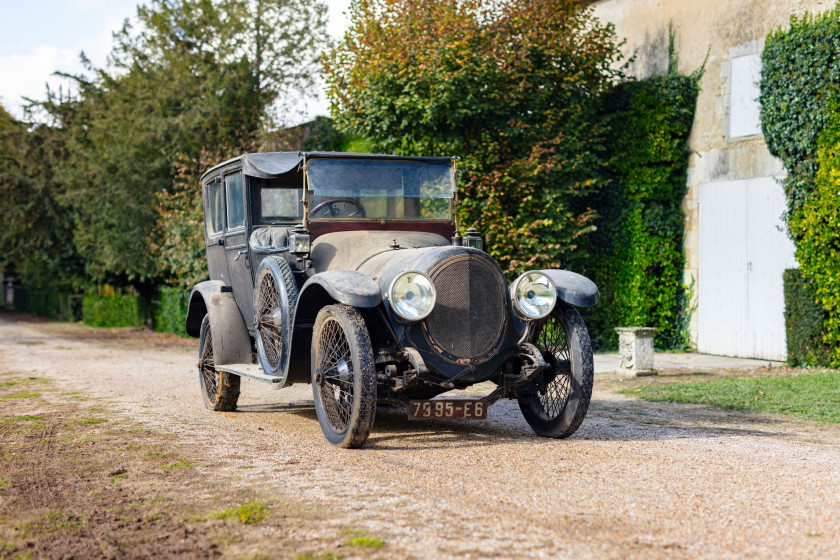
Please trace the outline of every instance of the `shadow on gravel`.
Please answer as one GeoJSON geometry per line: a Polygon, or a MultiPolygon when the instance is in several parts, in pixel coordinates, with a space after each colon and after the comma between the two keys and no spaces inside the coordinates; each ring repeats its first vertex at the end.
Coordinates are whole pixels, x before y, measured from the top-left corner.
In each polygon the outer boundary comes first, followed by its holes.
{"type": "MultiPolygon", "coordinates": [[[[657,441],[736,437],[791,437],[789,433],[773,429],[774,424],[784,424],[784,420],[764,416],[724,411],[696,405],[678,405],[630,400],[599,400],[593,402],[588,415],[580,429],[567,440],[553,440],[536,436],[521,416],[515,403],[502,401],[493,405],[487,421],[469,421],[435,420],[413,421],[407,419],[404,411],[388,407],[378,407],[374,427],[365,447],[391,450],[449,448],[464,448],[522,444],[567,445],[575,441],[657,441]]],[[[312,401],[299,401],[292,403],[267,403],[240,405],[237,412],[253,414],[292,414],[317,424],[317,418],[312,401]]]]}

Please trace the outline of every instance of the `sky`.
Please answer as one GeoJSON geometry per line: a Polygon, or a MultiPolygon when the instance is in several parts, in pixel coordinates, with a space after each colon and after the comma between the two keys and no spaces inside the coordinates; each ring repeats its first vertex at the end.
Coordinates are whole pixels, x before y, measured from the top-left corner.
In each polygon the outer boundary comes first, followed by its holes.
{"type": "MultiPolygon", "coordinates": [[[[118,30],[125,19],[134,17],[138,0],[0,0],[0,102],[14,117],[23,117],[24,97],[44,99],[47,85],[54,90],[67,81],[53,75],[57,71],[73,74],[82,72],[83,68],[78,55],[82,50],[95,66],[104,66],[112,45],[112,32],[118,30]]],[[[328,31],[334,39],[340,38],[348,24],[346,14],[351,0],[324,0],[328,7],[328,31]]],[[[287,124],[297,124],[318,115],[328,115],[328,104],[322,92],[317,99],[302,100],[288,118],[287,124]]]]}

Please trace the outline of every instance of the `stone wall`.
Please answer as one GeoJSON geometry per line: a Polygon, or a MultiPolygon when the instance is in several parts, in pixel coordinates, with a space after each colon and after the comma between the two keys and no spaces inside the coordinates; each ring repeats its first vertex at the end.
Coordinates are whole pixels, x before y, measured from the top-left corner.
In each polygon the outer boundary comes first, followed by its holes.
{"type": "MultiPolygon", "coordinates": [[[[686,224],[686,284],[693,279],[699,287],[699,192],[701,183],[784,175],[784,170],[780,161],[770,155],[760,133],[748,134],[757,128],[749,122],[755,118],[755,101],[743,76],[757,71],[758,57],[748,55],[760,54],[767,34],[787,25],[792,14],[817,13],[833,8],[835,0],[705,0],[699,3],[680,0],[601,0],[592,3],[595,15],[603,21],[614,24],[619,37],[627,39],[623,49],[626,57],[636,57],[630,66],[630,73],[639,78],[665,73],[668,67],[668,30],[671,23],[675,34],[675,46],[681,73],[690,73],[702,65],[708,53],[690,144],[695,153],[690,158],[688,177],[688,194],[683,202],[686,224]],[[733,82],[733,58],[739,73],[733,82]],[[733,98],[733,85],[737,91],[733,98]]],[[[691,322],[692,338],[697,339],[697,314],[691,322]]]]}

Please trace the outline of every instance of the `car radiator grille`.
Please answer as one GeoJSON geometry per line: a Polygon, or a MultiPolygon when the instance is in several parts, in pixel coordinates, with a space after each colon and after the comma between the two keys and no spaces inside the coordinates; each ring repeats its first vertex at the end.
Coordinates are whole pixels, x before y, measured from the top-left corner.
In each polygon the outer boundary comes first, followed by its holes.
{"type": "Polygon", "coordinates": [[[433,345],[458,358],[480,358],[493,349],[501,335],[505,320],[505,300],[507,291],[500,273],[496,271],[493,263],[480,256],[468,255],[446,263],[432,275],[437,297],[434,309],[426,320],[426,324],[429,340],[433,345]]]}

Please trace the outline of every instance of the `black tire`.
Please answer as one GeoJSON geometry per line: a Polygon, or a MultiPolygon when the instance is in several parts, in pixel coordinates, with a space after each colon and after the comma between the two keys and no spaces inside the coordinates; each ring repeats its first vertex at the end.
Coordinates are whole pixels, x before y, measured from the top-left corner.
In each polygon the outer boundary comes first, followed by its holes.
{"type": "Polygon", "coordinates": [[[554,438],[564,438],[574,434],[585,418],[591,398],[594,376],[592,347],[586,327],[578,312],[573,308],[559,302],[556,308],[537,328],[531,341],[543,354],[549,367],[519,393],[519,406],[526,421],[539,436],[554,438]]]}
{"type": "Polygon", "coordinates": [[[199,349],[199,360],[198,365],[200,382],[204,404],[208,408],[215,411],[235,411],[237,403],[240,392],[240,380],[239,376],[224,372],[220,372],[215,369],[215,365],[212,335],[209,316],[205,315],[200,328],[199,349]]]}
{"type": "Polygon", "coordinates": [[[284,257],[270,256],[261,262],[256,275],[256,288],[254,292],[255,328],[255,338],[257,353],[260,364],[267,375],[286,377],[291,351],[292,323],[298,297],[298,290],[291,270],[284,257]]]}
{"type": "Polygon", "coordinates": [[[358,448],[366,441],[374,423],[376,407],[376,390],[374,361],[369,333],[362,317],[354,308],[346,305],[331,305],[324,308],[318,313],[314,326],[311,353],[313,396],[318,419],[326,439],[335,446],[346,448],[358,448]]]}

